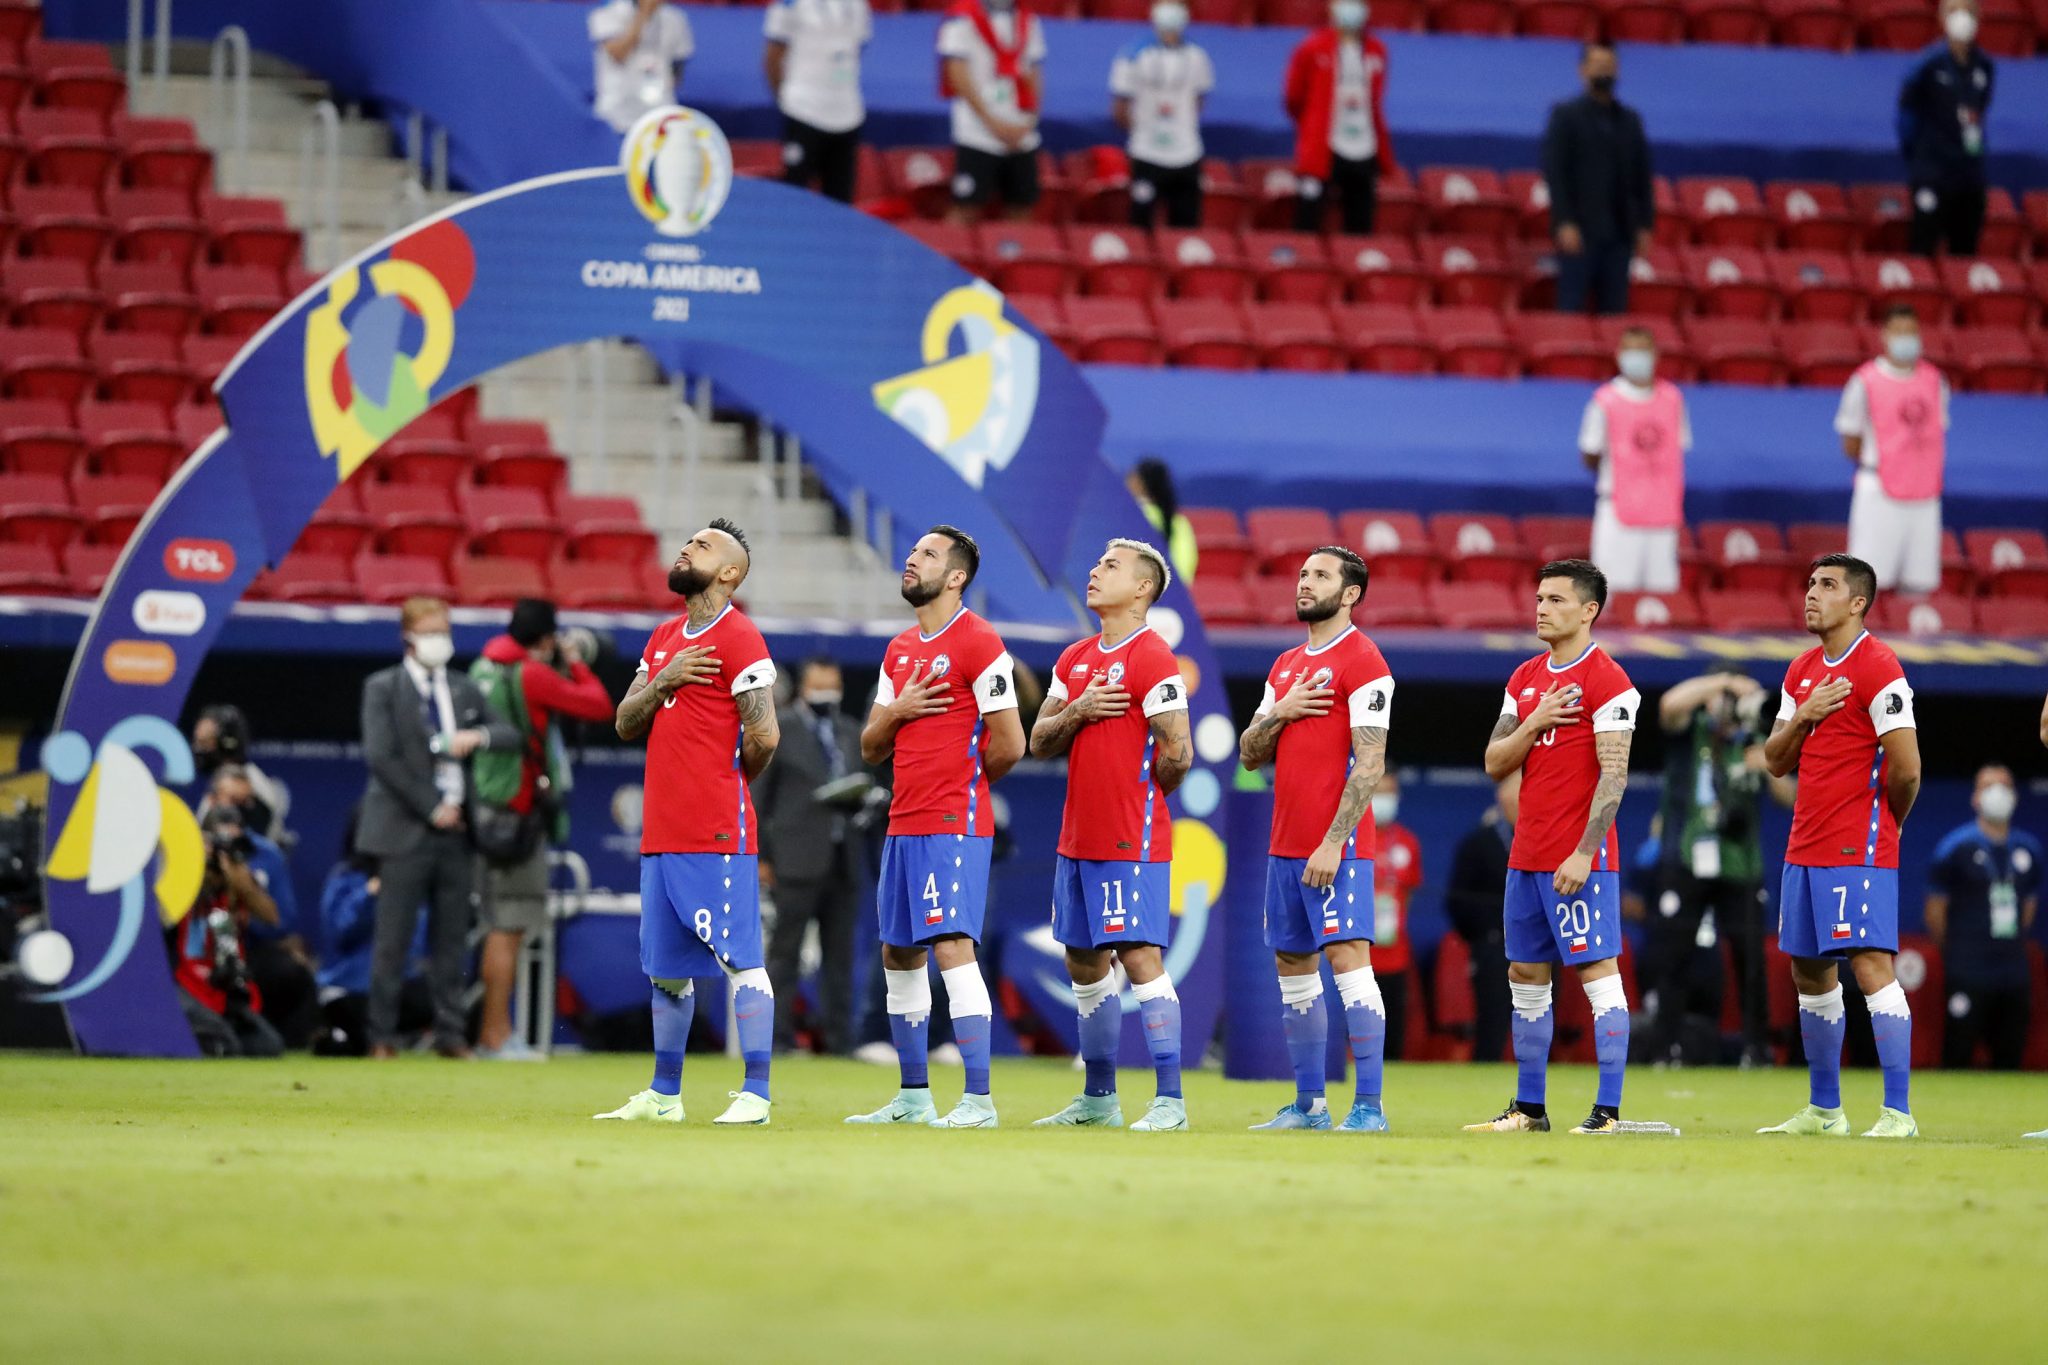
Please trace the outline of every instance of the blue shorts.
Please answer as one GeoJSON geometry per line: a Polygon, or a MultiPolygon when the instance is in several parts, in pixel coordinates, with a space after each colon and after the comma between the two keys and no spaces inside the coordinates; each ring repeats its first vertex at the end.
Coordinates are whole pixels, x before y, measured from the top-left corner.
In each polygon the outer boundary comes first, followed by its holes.
{"type": "Polygon", "coordinates": [[[646,975],[657,980],[705,977],[764,966],[759,898],[758,857],[751,854],[665,854],[641,855],[641,962],[646,975]]]}
{"type": "Polygon", "coordinates": [[[1055,938],[1066,947],[1080,949],[1146,944],[1164,946],[1169,942],[1171,882],[1170,862],[1100,862],[1075,860],[1062,855],[1056,858],[1053,893],[1053,926],[1055,938]]]}
{"type": "Polygon", "coordinates": [[[1622,947],[1620,873],[1596,866],[1577,894],[1567,897],[1555,891],[1552,872],[1508,870],[1504,894],[1504,946],[1509,962],[1584,965],[1618,957],[1622,947]]]}
{"type": "Polygon", "coordinates": [[[948,834],[887,836],[881,856],[877,898],[881,942],[893,947],[910,948],[944,937],[962,935],[979,943],[983,931],[993,839],[989,837],[948,834]]]}
{"type": "Polygon", "coordinates": [[[1859,866],[1811,867],[1787,863],[1783,867],[1780,896],[1779,947],[1792,957],[1817,958],[1870,949],[1896,953],[1898,945],[1897,869],[1859,866]]]}
{"type": "Polygon", "coordinates": [[[1369,859],[1342,859],[1332,886],[1317,890],[1301,881],[1309,860],[1269,856],[1264,907],[1264,942],[1278,953],[1312,955],[1327,945],[1350,940],[1372,941],[1374,933],[1374,862],[1369,859]]]}

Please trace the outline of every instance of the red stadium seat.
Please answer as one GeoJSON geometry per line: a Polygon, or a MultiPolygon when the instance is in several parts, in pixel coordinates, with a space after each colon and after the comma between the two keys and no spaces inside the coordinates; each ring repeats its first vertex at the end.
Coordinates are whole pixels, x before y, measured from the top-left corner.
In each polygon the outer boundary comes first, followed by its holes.
{"type": "Polygon", "coordinates": [[[48,185],[71,185],[97,192],[120,159],[120,145],[107,134],[101,114],[87,109],[54,107],[19,109],[15,115],[16,130],[26,145],[28,174],[36,183],[48,185]]]}
{"type": "MultiPolygon", "coordinates": [[[[1339,543],[1349,546],[1367,560],[1375,583],[1422,584],[1440,577],[1438,556],[1420,518],[1411,511],[1367,510],[1344,513],[1339,520],[1339,543]]],[[[1402,594],[1413,602],[1412,595],[1402,594]]]]}
{"type": "Polygon", "coordinates": [[[1634,592],[1614,594],[1601,615],[1601,625],[1624,629],[1649,630],[1698,630],[1703,623],[1700,607],[1692,594],[1683,592],[1668,594],[1634,592]]]}
{"type": "Polygon", "coordinates": [[[80,403],[76,415],[78,428],[87,445],[92,466],[101,474],[120,474],[164,478],[181,463],[187,447],[172,428],[163,408],[156,403],[124,401],[87,402],[80,403]]]}
{"type": "Polygon", "coordinates": [[[80,595],[98,597],[119,558],[122,548],[117,545],[96,544],[80,541],[67,546],[60,554],[62,570],[73,592],[80,595]]]}
{"type": "Polygon", "coordinates": [[[937,218],[946,211],[951,199],[952,153],[948,149],[924,147],[899,147],[885,150],[883,156],[887,177],[895,192],[910,202],[915,213],[921,218],[937,218]]]}
{"type": "MultiPolygon", "coordinates": [[[[1074,220],[1079,224],[1111,224],[1128,222],[1130,202],[1130,169],[1128,155],[1120,148],[1099,145],[1074,151],[1066,157],[1065,170],[1074,187],[1074,220]]],[[[1103,12],[1104,5],[1135,8],[1137,0],[1091,0],[1089,17],[1113,17],[1103,12]]]]}
{"type": "Polygon", "coordinates": [[[1694,300],[1694,286],[1687,272],[1685,261],[1673,247],[1654,244],[1648,251],[1637,253],[1631,260],[1629,306],[1633,312],[1668,318],[1691,312],[1694,300]]]}
{"type": "Polygon", "coordinates": [[[449,489],[468,481],[474,470],[474,452],[467,443],[455,439],[413,436],[410,428],[380,448],[372,458],[371,471],[379,481],[409,484],[423,484],[449,489]]]}
{"type": "Polygon", "coordinates": [[[514,436],[491,434],[487,428],[497,424],[484,423],[485,433],[475,438],[477,482],[484,485],[513,486],[535,490],[549,496],[567,485],[569,462],[546,442],[544,427],[539,436],[525,435],[514,436]]]}
{"type": "Polygon", "coordinates": [[[191,370],[182,360],[177,340],[166,335],[99,331],[88,337],[88,351],[98,371],[98,393],[102,398],[120,401],[154,402],[167,411],[190,395],[196,384],[191,370]]]}
{"type": "Polygon", "coordinates": [[[1777,317],[1781,304],[1779,288],[1761,252],[1745,246],[1716,245],[1697,247],[1687,254],[1687,269],[1701,312],[1708,316],[1771,320],[1777,317]]]}
{"type": "Polygon", "coordinates": [[[1320,372],[1341,372],[1348,367],[1347,345],[1339,339],[1328,310],[1318,304],[1293,302],[1260,302],[1247,307],[1252,340],[1258,351],[1260,364],[1267,369],[1320,372]]]}
{"type": "Polygon", "coordinates": [[[153,333],[174,339],[196,330],[202,316],[201,302],[184,286],[185,271],[173,262],[151,261],[108,261],[98,269],[98,284],[107,304],[102,318],[109,328],[120,331],[153,333]]]}
{"type": "Polygon", "coordinates": [[[1507,379],[1518,373],[1518,352],[1506,333],[1501,314],[1490,307],[1456,307],[1424,311],[1420,316],[1436,347],[1441,374],[1507,379]]]}
{"type": "Polygon", "coordinates": [[[1519,517],[1519,529],[1522,542],[1530,551],[1533,558],[1547,562],[1556,559],[1589,557],[1591,541],[1591,518],[1586,516],[1564,516],[1549,514],[1532,514],[1519,517]]]}
{"type": "Polygon", "coordinates": [[[1529,626],[1533,620],[1533,611],[1502,583],[1490,581],[1458,581],[1429,584],[1428,597],[1432,613],[1443,628],[1467,630],[1504,629],[1529,626]]]}
{"type": "Polygon", "coordinates": [[[96,378],[92,364],[81,357],[78,337],[70,329],[33,327],[29,328],[0,329],[0,386],[10,398],[48,398],[71,406],[91,389],[96,378]]]}
{"type": "Polygon", "coordinates": [[[1951,593],[1937,593],[1927,598],[1912,600],[1893,594],[1881,594],[1870,613],[1870,623],[1874,628],[1890,633],[1904,633],[1916,636],[1936,636],[1972,633],[1977,627],[1977,615],[1974,603],[1970,599],[1951,593]]]}
{"type": "Polygon", "coordinates": [[[1681,178],[1675,185],[1681,203],[1693,223],[1695,239],[1703,245],[1761,247],[1772,245],[1776,234],[1775,221],[1753,181],[1740,177],[1694,176],[1681,178]]]}
{"type": "Polygon", "coordinates": [[[1676,383],[1690,382],[1697,377],[1698,363],[1678,323],[1673,318],[1637,313],[1595,319],[1596,329],[1603,346],[1610,353],[1618,350],[1622,332],[1637,328],[1647,330],[1652,336],[1658,355],[1658,372],[1661,377],[1676,383]]]}
{"type": "Polygon", "coordinates": [[[1253,567],[1253,548],[1234,510],[1227,508],[1185,508],[1181,511],[1194,532],[1200,555],[1199,578],[1239,579],[1253,567]]]}
{"type": "Polygon", "coordinates": [[[2036,396],[2048,390],[2048,366],[2025,331],[2017,328],[1978,327],[1955,332],[1953,355],[1960,358],[1964,385],[1974,391],[2036,396]]]}
{"type": "Polygon", "coordinates": [[[1560,38],[1583,42],[1597,35],[1599,27],[1599,9],[1593,0],[1520,0],[1517,6],[1517,30],[1522,36],[1560,38]]]}
{"type": "Polygon", "coordinates": [[[1600,343],[1591,317],[1552,313],[1528,313],[1508,319],[1509,334],[1521,352],[1521,372],[1526,376],[1600,382],[1611,376],[1614,363],[1611,351],[1600,343]]]}
{"type": "Polygon", "coordinates": [[[2041,311],[2041,300],[2037,298],[2023,267],[2014,262],[1980,258],[1971,260],[1948,259],[1940,263],[1940,273],[1962,321],[1967,324],[2012,327],[2031,327],[2041,311]]]}
{"type": "Polygon", "coordinates": [[[1261,573],[1291,578],[1298,573],[1302,560],[1315,549],[1337,542],[1336,529],[1328,512],[1320,508],[1304,507],[1266,507],[1250,509],[1245,515],[1246,532],[1251,544],[1257,570],[1261,573]]]}
{"type": "Polygon", "coordinates": [[[1249,224],[1251,197],[1233,164],[1211,156],[1201,163],[1201,176],[1203,192],[1202,217],[1204,225],[1225,230],[1234,230],[1249,224]]]}
{"type": "Polygon", "coordinates": [[[55,474],[0,474],[0,542],[41,544],[57,551],[82,535],[84,520],[73,504],[65,480],[55,474]]]}
{"type": "Polygon", "coordinates": [[[1368,630],[1405,627],[1432,627],[1438,623],[1435,611],[1426,591],[1419,585],[1396,584],[1387,585],[1376,576],[1362,605],[1354,609],[1353,620],[1368,630]]]}
{"type": "Polygon", "coordinates": [[[1071,330],[1068,324],[1063,301],[1056,297],[1028,295],[1009,295],[1005,301],[1016,314],[1036,327],[1057,347],[1070,353],[1075,350],[1071,330]]]}
{"type": "Polygon", "coordinates": [[[294,548],[273,570],[259,576],[249,589],[249,597],[314,605],[353,603],[365,600],[349,560],[337,555],[294,548]]]}
{"type": "MultiPolygon", "coordinates": [[[[1851,185],[1848,191],[1850,210],[1860,224],[1860,247],[1874,251],[1901,251],[1905,249],[1912,212],[1910,193],[1906,185],[1895,183],[1851,185]]],[[[1831,5],[1835,0],[1823,0],[1831,5]]]]}
{"type": "Polygon", "coordinates": [[[1515,5],[1512,0],[1429,0],[1430,28],[1436,32],[1490,36],[1506,36],[1513,31],[1515,5]]]}
{"type": "Polygon", "coordinates": [[[1704,628],[1711,631],[1751,632],[1756,631],[1790,632],[1800,628],[1801,620],[1798,602],[1785,594],[1752,590],[1714,590],[1701,594],[1701,614],[1704,628]]]}
{"type": "Polygon", "coordinates": [[[57,553],[47,545],[39,543],[0,543],[0,594],[43,595],[64,595],[70,591],[71,585],[61,566],[57,553]]]}
{"type": "Polygon", "coordinates": [[[263,267],[232,265],[213,266],[199,265],[192,270],[193,287],[205,314],[205,330],[215,335],[247,337],[259,330],[286,302],[274,271],[263,267]]]}
{"type": "Polygon", "coordinates": [[[50,399],[16,399],[0,402],[0,467],[12,472],[67,476],[83,463],[87,447],[74,422],[70,405],[50,399]]]}
{"type": "Polygon", "coordinates": [[[1156,236],[1160,261],[1170,278],[1174,296],[1186,299],[1200,298],[1244,302],[1253,296],[1254,278],[1235,234],[1214,230],[1163,230],[1156,236]]]}
{"type": "Polygon", "coordinates": [[[1987,0],[1982,8],[1977,43],[1987,52],[2000,57],[2025,58],[2034,55],[2043,21],[2048,19],[2048,13],[2037,5],[2031,13],[2023,0],[1987,0]]]}
{"type": "Polygon", "coordinates": [[[229,362],[241,350],[242,343],[232,338],[214,337],[203,334],[189,334],[180,341],[181,356],[194,376],[196,385],[202,389],[210,388],[229,362]]]}
{"type": "Polygon", "coordinates": [[[1636,43],[1670,44],[1682,41],[1687,20],[1679,0],[1599,0],[1603,14],[1605,35],[1609,41],[1636,43]]]}
{"type": "Polygon", "coordinates": [[[295,551],[331,555],[348,562],[372,545],[376,529],[370,519],[353,500],[331,495],[314,514],[294,545],[295,551]]]}
{"type": "Polygon", "coordinates": [[[1925,47],[1939,35],[1940,23],[1937,9],[1912,0],[1861,0],[1857,7],[1859,14],[1859,36],[1865,47],[1892,51],[1911,52],[1925,47]]]}
{"type": "Polygon", "coordinates": [[[447,489],[428,484],[371,482],[360,490],[364,511],[375,528],[375,543],[379,554],[426,557],[442,563],[467,539],[469,528],[447,489]]]}
{"type": "Polygon", "coordinates": [[[547,494],[532,486],[469,485],[458,490],[458,505],[471,530],[468,547],[473,555],[514,557],[543,562],[552,557],[565,543],[564,531],[550,509],[547,494]]]}
{"type": "Polygon", "coordinates": [[[74,260],[90,266],[99,259],[113,240],[115,226],[101,211],[95,189],[63,184],[19,185],[10,193],[11,209],[20,224],[20,242],[27,255],[74,260]]]}
{"type": "Polygon", "coordinates": [[[972,227],[946,222],[913,221],[898,224],[900,230],[929,248],[947,257],[972,272],[979,274],[982,269],[978,244],[972,227]]]}
{"type": "Polygon", "coordinates": [[[1384,236],[1333,238],[1331,245],[1331,259],[1345,281],[1345,294],[1352,302],[1412,306],[1425,301],[1428,286],[1413,244],[1408,239],[1384,236]]]}
{"type": "MultiPolygon", "coordinates": [[[[1294,224],[1299,180],[1289,159],[1253,158],[1239,163],[1242,180],[1249,199],[1249,226],[1273,230],[1290,230],[1294,224]]],[[[1317,26],[1326,21],[1327,9],[1325,5],[1309,26],[1317,26]]]]}
{"type": "Polygon", "coordinates": [[[1059,295],[1073,289],[1079,275],[1058,228],[1039,222],[984,223],[975,229],[978,252],[992,282],[1007,292],[1059,295]]]}
{"type": "Polygon", "coordinates": [[[509,607],[522,598],[544,597],[548,589],[540,565],[524,558],[489,555],[470,555],[456,558],[453,576],[457,599],[465,605],[485,607],[509,607]]]}
{"type": "Polygon", "coordinates": [[[1550,197],[1547,183],[1541,171],[1509,171],[1504,180],[1504,188],[1515,208],[1517,224],[1517,235],[1524,240],[1548,243],[1552,241],[1550,217],[1550,197]]]}
{"type": "Polygon", "coordinates": [[[291,226],[281,202],[267,198],[208,196],[203,203],[204,221],[211,235],[211,248],[214,259],[225,264],[255,266],[277,271],[299,264],[303,245],[299,231],[291,226]]]}
{"type": "Polygon", "coordinates": [[[1979,612],[1980,627],[1985,633],[2005,638],[2048,638],[2048,601],[2037,597],[2013,597],[1984,601],[1979,612]]]}
{"type": "Polygon", "coordinates": [[[1858,268],[1869,302],[1871,320],[1881,320],[1888,309],[1898,303],[1914,307],[1924,325],[1945,321],[1949,311],[1948,293],[1930,262],[1923,258],[1902,253],[1866,256],[1859,260],[1858,268]]]}
{"type": "Polygon", "coordinates": [[[1851,259],[1844,253],[1814,249],[1791,249],[1771,254],[1767,261],[1771,275],[1783,298],[1787,317],[1799,321],[1827,321],[1851,324],[1862,319],[1866,311],[1866,293],[1851,259]]]}
{"type": "Polygon", "coordinates": [[[1064,301],[1067,320],[1079,358],[1092,363],[1159,365],[1165,357],[1156,329],[1143,303],[1127,298],[1070,297],[1064,301]]]}
{"type": "Polygon", "coordinates": [[[1518,276],[1496,240],[1472,237],[1437,237],[1420,239],[1417,250],[1423,267],[1431,278],[1433,298],[1444,307],[1476,307],[1498,310],[1504,308],[1513,294],[1518,276]]]}
{"type": "Polygon", "coordinates": [[[1686,20],[1688,39],[1693,42],[1753,46],[1763,46],[1769,39],[1770,25],[1761,0],[1684,0],[1683,8],[1686,20]]]}
{"type": "Polygon", "coordinates": [[[1768,323],[1746,318],[1708,318],[1686,319],[1685,331],[1691,348],[1700,361],[1702,377],[1710,382],[1776,386],[1784,384],[1788,369],[1768,323]]]}
{"type": "Polygon", "coordinates": [[[1736,591],[1761,591],[1775,595],[1788,588],[1796,567],[1787,551],[1782,534],[1776,524],[1762,521],[1709,521],[1697,527],[1699,543],[1723,590],[1736,591]]]}
{"type": "Polygon", "coordinates": [[[187,450],[195,450],[216,432],[222,425],[224,420],[218,406],[209,396],[181,405],[171,413],[172,426],[180,441],[187,450]]]}
{"type": "Polygon", "coordinates": [[[1333,309],[1333,318],[1339,338],[1347,347],[1355,369],[1387,373],[1414,374],[1435,374],[1438,362],[1436,346],[1413,308],[1386,304],[1341,305],[1333,309]]]}
{"type": "Polygon", "coordinates": [[[1307,233],[1254,231],[1243,234],[1242,240],[1247,264],[1256,276],[1258,297],[1265,300],[1319,304],[1334,302],[1343,286],[1321,236],[1307,233]]]}
{"type": "Polygon", "coordinates": [[[1258,355],[1249,332],[1242,307],[1232,302],[1211,298],[1161,300],[1155,307],[1159,340],[1172,364],[1212,368],[1242,370],[1257,369],[1258,355]]]}
{"type": "Polygon", "coordinates": [[[1982,256],[1998,259],[2012,259],[2023,255],[2029,236],[2028,227],[2010,191],[2000,186],[1987,188],[1985,218],[1981,229],[1978,252],[1982,256]]]}
{"type": "Polygon", "coordinates": [[[1823,181],[1773,181],[1765,186],[1765,202],[1777,225],[1781,243],[1789,249],[1849,251],[1862,243],[1857,220],[1840,185],[1823,181]]]}
{"type": "Polygon", "coordinates": [[[2010,598],[2024,595],[2048,593],[2048,540],[2040,531],[2029,528],[1979,528],[1963,532],[1963,541],[1970,563],[1977,577],[1993,595],[2010,598]]]}
{"type": "Polygon", "coordinates": [[[1500,514],[1450,512],[1432,515],[1428,522],[1430,538],[1451,579],[1464,582],[1485,581],[1520,588],[1526,583],[1532,566],[1527,551],[1512,520],[1500,514]]]}
{"type": "Polygon", "coordinates": [[[90,110],[102,117],[126,102],[125,79],[114,69],[108,48],[92,43],[31,38],[23,43],[23,56],[36,81],[38,99],[44,105],[90,110]]]}
{"type": "Polygon", "coordinates": [[[174,189],[192,196],[212,180],[213,153],[200,144],[191,122],[181,118],[139,117],[116,113],[112,116],[111,131],[122,148],[121,177],[129,186],[174,189]]]}
{"type": "Polygon", "coordinates": [[[558,492],[554,503],[557,517],[568,533],[570,554],[577,560],[595,560],[632,565],[654,562],[658,553],[658,539],[642,522],[638,503],[630,497],[576,495],[558,492]]]}
{"type": "Polygon", "coordinates": [[[354,577],[360,592],[360,600],[381,605],[396,605],[413,596],[452,597],[452,588],[441,559],[414,554],[387,555],[372,554],[359,557],[354,564],[354,577]]]}
{"type": "Polygon", "coordinates": [[[1165,278],[1148,234],[1129,227],[1094,225],[1067,228],[1067,243],[1070,256],[1079,266],[1081,290],[1090,295],[1127,297],[1147,300],[1159,297],[1165,292],[1165,278]]]}
{"type": "Polygon", "coordinates": [[[1787,323],[1779,331],[1779,343],[1791,383],[1805,386],[1840,387],[1871,354],[1862,334],[1854,324],[1842,322],[1787,323]]]}
{"type": "Polygon", "coordinates": [[[1500,238],[1510,235],[1516,227],[1518,212],[1498,174],[1484,167],[1426,167],[1419,178],[1418,189],[1432,233],[1500,238]]]}
{"type": "Polygon", "coordinates": [[[124,260],[164,261],[184,271],[207,248],[208,230],[190,211],[189,198],[180,191],[157,188],[130,189],[112,189],[105,194],[108,217],[116,224],[115,253],[124,260]]]}
{"type": "Polygon", "coordinates": [[[109,476],[105,477],[78,477],[73,480],[71,494],[81,516],[86,540],[96,544],[119,546],[125,543],[156,496],[159,486],[154,480],[133,476],[109,476]]]}
{"type": "Polygon", "coordinates": [[[1206,626],[1250,625],[1258,622],[1259,614],[1249,585],[1242,578],[1213,576],[1205,569],[1192,584],[1190,589],[1198,612],[1206,626]]]}
{"type": "Polygon", "coordinates": [[[1764,0],[1765,10],[1771,21],[1776,44],[1783,46],[1806,47],[1843,51],[1853,45],[1854,21],[1852,11],[1840,0],[1764,0]]]}
{"type": "Polygon", "coordinates": [[[634,575],[632,567],[601,560],[558,559],[548,567],[548,592],[561,607],[571,610],[636,610],[645,605],[646,594],[634,575]]]}

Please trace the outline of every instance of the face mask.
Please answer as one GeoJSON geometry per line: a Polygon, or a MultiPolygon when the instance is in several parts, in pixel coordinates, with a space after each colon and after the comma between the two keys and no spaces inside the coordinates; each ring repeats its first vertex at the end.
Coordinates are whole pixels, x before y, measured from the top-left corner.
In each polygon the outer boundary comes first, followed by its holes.
{"type": "Polygon", "coordinates": [[[2013,787],[2003,784],[1995,784],[1986,787],[1978,793],[1978,809],[1983,818],[1993,823],[2004,823],[2010,820],[2016,806],[2016,793],[2013,787]]]}
{"type": "Polygon", "coordinates": [[[1654,353],[1637,348],[1620,351],[1617,358],[1619,370],[1622,376],[1631,382],[1640,385],[1647,385],[1653,377],[1655,365],[1654,353]]]}
{"type": "Polygon", "coordinates": [[[1399,807],[1399,798],[1397,793],[1377,792],[1371,797],[1370,808],[1376,824],[1385,824],[1396,820],[1399,807]]]}
{"type": "Polygon", "coordinates": [[[1354,31],[1364,28],[1368,14],[1368,7],[1364,0],[1337,0],[1331,10],[1333,22],[1339,30],[1354,31]]]}
{"type": "Polygon", "coordinates": [[[424,667],[431,671],[445,667],[453,657],[452,635],[444,633],[417,634],[409,637],[416,660],[424,667]]]}
{"type": "Polygon", "coordinates": [[[843,692],[835,690],[821,690],[805,694],[804,699],[806,705],[821,714],[839,707],[843,698],[843,692]]]}
{"type": "Polygon", "coordinates": [[[1966,9],[1958,8],[1949,12],[1944,19],[1944,28],[1949,40],[1959,44],[1971,44],[1978,32],[1978,18],[1966,9]]]}
{"type": "Polygon", "coordinates": [[[237,807],[241,815],[243,825],[246,830],[257,832],[268,831],[275,817],[268,804],[257,798],[252,798],[237,807]]]}
{"type": "Polygon", "coordinates": [[[1590,78],[1588,83],[1591,91],[1598,96],[1611,96],[1616,88],[1617,78],[1612,75],[1601,75],[1590,78]]]}
{"type": "Polygon", "coordinates": [[[1156,30],[1162,34],[1178,35],[1184,30],[1190,20],[1188,10],[1185,4],[1170,2],[1153,5],[1151,12],[1151,21],[1156,30]]]}
{"type": "Polygon", "coordinates": [[[1886,356],[1896,365],[1903,367],[1910,367],[1916,364],[1922,353],[1922,339],[1916,335],[1899,335],[1886,338],[1886,356]]]}

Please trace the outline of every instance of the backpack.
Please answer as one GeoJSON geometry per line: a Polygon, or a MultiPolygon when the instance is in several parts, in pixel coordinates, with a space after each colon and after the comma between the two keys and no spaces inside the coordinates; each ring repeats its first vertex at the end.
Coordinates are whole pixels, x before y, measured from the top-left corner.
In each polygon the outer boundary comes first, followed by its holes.
{"type": "Polygon", "coordinates": [[[555,756],[547,733],[533,731],[523,689],[523,658],[511,666],[480,657],[471,665],[470,674],[484,696],[485,704],[518,730],[522,742],[517,749],[479,749],[471,758],[471,783],[475,799],[474,842],[487,861],[500,866],[516,866],[527,862],[546,838],[566,838],[566,821],[555,800],[555,756]],[[510,808],[520,789],[524,764],[530,759],[540,769],[529,811],[522,813],[510,808]]]}

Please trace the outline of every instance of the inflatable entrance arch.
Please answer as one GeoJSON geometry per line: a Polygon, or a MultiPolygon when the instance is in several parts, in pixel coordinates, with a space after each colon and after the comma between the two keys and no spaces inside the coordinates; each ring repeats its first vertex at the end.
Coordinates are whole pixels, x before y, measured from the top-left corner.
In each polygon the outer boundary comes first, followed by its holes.
{"type": "MultiPolygon", "coordinates": [[[[887,225],[822,198],[774,183],[734,179],[724,135],[704,115],[677,107],[648,115],[626,138],[619,166],[545,176],[469,200],[404,230],[334,270],[268,324],[236,357],[216,385],[227,422],[173,477],[128,543],[85,629],[42,760],[49,782],[45,887],[52,928],[69,945],[70,971],[40,997],[63,1004],[77,1046],[93,1054],[196,1056],[158,939],[159,912],[180,913],[198,888],[204,847],[190,811],[165,785],[191,782],[194,765],[176,723],[205,654],[252,577],[284,556],[327,495],[429,406],[501,365],[573,342],[633,337],[669,366],[702,375],[802,441],[806,457],[838,493],[860,486],[909,531],[943,519],[970,529],[985,546],[982,578],[998,614],[1086,627],[1071,594],[1111,535],[1155,536],[1099,452],[1105,413],[1079,372],[991,287],[887,225]]],[[[1177,582],[1152,616],[1188,674],[1197,764],[1177,798],[1174,962],[1191,1038],[1208,1038],[1219,1002],[1221,935],[1208,922],[1222,895],[1224,807],[1235,743],[1221,680],[1185,586],[1177,582]]],[[[1050,954],[1018,984],[1056,1005],[1065,985],[1050,954]]]]}

